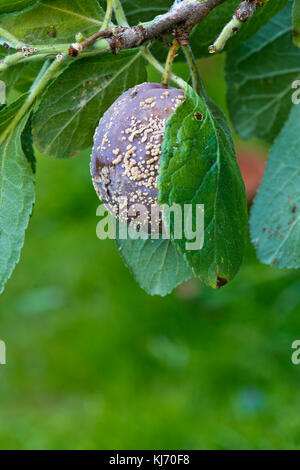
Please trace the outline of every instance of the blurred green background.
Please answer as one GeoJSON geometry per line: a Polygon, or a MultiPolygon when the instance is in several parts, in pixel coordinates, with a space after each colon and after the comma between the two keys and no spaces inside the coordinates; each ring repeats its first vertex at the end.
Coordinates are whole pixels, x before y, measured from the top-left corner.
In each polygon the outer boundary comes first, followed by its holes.
{"type": "MultiPolygon", "coordinates": [[[[96,237],[96,209],[98,202],[89,176],[89,151],[65,161],[54,161],[39,155],[37,164],[36,203],[20,261],[0,300],[0,338],[7,343],[7,364],[0,366],[0,449],[295,449],[300,447],[300,367],[291,363],[291,343],[300,337],[300,278],[298,272],[281,271],[259,264],[249,243],[247,256],[240,273],[232,284],[216,292],[195,281],[180,286],[173,294],[163,298],[147,296],[138,286],[121,259],[113,241],[99,241],[96,237]]],[[[225,109],[225,87],[222,78],[223,58],[201,61],[201,67],[210,95],[225,109]]]]}

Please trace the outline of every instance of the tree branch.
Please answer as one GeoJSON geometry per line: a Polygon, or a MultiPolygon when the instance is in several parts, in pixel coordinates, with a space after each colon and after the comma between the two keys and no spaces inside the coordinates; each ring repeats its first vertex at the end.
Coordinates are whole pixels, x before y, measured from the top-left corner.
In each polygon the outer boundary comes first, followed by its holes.
{"type": "MultiPolygon", "coordinates": [[[[147,47],[148,46],[142,45],[141,48],[142,53],[146,60],[157,70],[162,74],[164,73],[164,68],[156,59],[151,53],[147,47]]],[[[170,72],[169,77],[178,87],[183,89],[184,90],[186,86],[186,82],[181,78],[170,72]]]]}
{"type": "MultiPolygon", "coordinates": [[[[130,27],[122,22],[122,24],[111,28],[100,31],[84,41],[72,44],[37,45],[33,45],[28,49],[24,52],[21,48],[17,48],[17,52],[4,58],[0,63],[0,72],[17,63],[24,63],[28,61],[41,61],[55,55],[59,58],[68,51],[69,55],[73,57],[81,56],[86,57],[106,52],[118,53],[120,50],[134,48],[156,39],[158,39],[165,35],[172,34],[181,46],[188,45],[190,32],[195,25],[200,22],[216,7],[228,0],[206,0],[202,1],[194,0],[184,0],[180,2],[175,2],[169,11],[156,17],[151,21],[130,27]],[[27,54],[27,50],[31,50],[27,54]]],[[[265,0],[245,0],[241,3],[252,3],[263,4],[265,0]]],[[[7,38],[11,43],[15,42],[15,47],[17,46],[15,38],[9,33],[5,32],[7,38]]],[[[122,11],[120,11],[118,16],[122,17],[122,11]]],[[[110,14],[110,3],[109,8],[108,17],[110,14]]],[[[114,2],[118,6],[118,2],[114,2]]]]}
{"type": "MultiPolygon", "coordinates": [[[[160,38],[160,37],[171,33],[178,41],[180,45],[186,45],[188,42],[189,35],[192,28],[210,13],[213,9],[228,0],[207,0],[200,2],[197,0],[184,0],[179,3],[175,3],[167,13],[157,16],[151,21],[140,24],[132,27],[126,26],[117,26],[106,32],[107,34],[105,41],[107,41],[112,52],[117,54],[120,50],[137,47],[149,41],[160,38]]],[[[75,56],[79,54],[81,47],[77,49],[76,44],[72,44],[70,52],[70,55],[75,56]]]]}

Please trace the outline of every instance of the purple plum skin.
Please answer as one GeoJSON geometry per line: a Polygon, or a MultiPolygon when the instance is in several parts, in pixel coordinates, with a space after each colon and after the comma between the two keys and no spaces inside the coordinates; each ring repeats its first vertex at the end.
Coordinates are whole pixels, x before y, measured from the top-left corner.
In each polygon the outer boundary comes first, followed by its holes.
{"type": "Polygon", "coordinates": [[[147,208],[148,214],[150,214],[151,206],[157,204],[158,193],[157,182],[159,163],[166,121],[174,113],[176,106],[184,100],[184,94],[182,90],[170,87],[166,89],[157,83],[143,83],[132,88],[123,93],[110,107],[103,115],[95,132],[91,161],[91,173],[94,186],[99,198],[113,215],[122,219],[119,206],[126,197],[128,206],[142,204],[147,208]]]}

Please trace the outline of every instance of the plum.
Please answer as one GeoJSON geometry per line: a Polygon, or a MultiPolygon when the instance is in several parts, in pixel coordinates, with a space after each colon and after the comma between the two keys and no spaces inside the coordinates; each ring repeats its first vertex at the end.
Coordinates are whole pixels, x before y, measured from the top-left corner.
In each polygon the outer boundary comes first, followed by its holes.
{"type": "Polygon", "coordinates": [[[151,206],[156,205],[158,196],[157,181],[160,156],[166,121],[184,99],[183,91],[172,87],[164,88],[158,83],[143,83],[132,88],[123,93],[110,107],[103,115],[95,132],[91,161],[91,172],[93,184],[98,195],[110,212],[119,219],[128,221],[134,220],[134,216],[130,217],[119,208],[127,201],[127,207],[141,205],[146,208],[148,221],[150,222],[151,206]]]}

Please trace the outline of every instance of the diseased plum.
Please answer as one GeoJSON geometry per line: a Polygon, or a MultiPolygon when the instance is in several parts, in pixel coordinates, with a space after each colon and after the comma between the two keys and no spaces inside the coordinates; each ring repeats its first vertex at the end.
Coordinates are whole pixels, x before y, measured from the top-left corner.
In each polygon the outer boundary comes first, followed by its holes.
{"type": "Polygon", "coordinates": [[[120,209],[126,200],[128,209],[133,206],[142,205],[146,208],[148,220],[150,224],[151,207],[157,204],[158,193],[157,186],[158,168],[166,122],[176,108],[184,99],[184,94],[182,90],[170,87],[166,89],[156,83],[144,83],[128,90],[119,97],[103,115],[95,132],[94,143],[91,160],[91,171],[94,187],[99,197],[111,213],[121,220],[126,221],[134,220],[134,216],[130,217],[120,209]]]}

